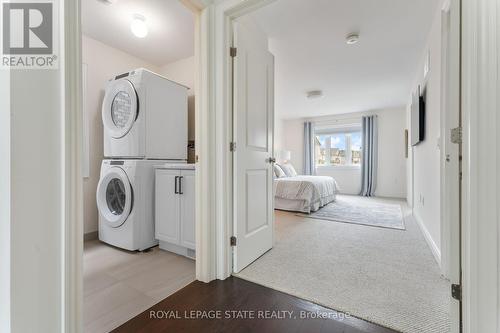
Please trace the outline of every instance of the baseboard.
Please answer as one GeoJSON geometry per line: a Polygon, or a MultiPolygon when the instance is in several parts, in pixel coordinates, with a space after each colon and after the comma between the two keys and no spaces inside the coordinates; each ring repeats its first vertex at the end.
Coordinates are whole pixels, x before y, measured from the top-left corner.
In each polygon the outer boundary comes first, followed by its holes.
{"type": "Polygon", "coordinates": [[[159,248],[163,250],[175,253],[179,255],[181,255],[194,260],[196,259],[196,255],[195,250],[189,249],[185,247],[170,243],[159,240],[159,248]]]}
{"type": "Polygon", "coordinates": [[[94,240],[98,239],[98,231],[92,231],[94,232],[89,232],[84,234],[84,241],[87,241],[94,240]]]}
{"type": "Polygon", "coordinates": [[[440,250],[437,246],[424,224],[422,220],[418,215],[413,209],[412,215],[417,224],[422,232],[423,235],[439,267],[442,268],[441,261],[441,254],[440,250]]]}

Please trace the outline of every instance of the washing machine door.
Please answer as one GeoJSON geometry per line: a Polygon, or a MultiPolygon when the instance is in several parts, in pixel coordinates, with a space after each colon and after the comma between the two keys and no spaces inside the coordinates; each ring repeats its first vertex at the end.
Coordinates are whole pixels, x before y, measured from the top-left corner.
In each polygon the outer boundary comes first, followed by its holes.
{"type": "Polygon", "coordinates": [[[108,85],[105,94],[102,107],[102,117],[105,130],[114,138],[121,138],[127,134],[134,124],[137,117],[138,107],[138,99],[136,91],[133,85],[129,80],[122,79],[120,80],[114,81],[108,85]]]}
{"type": "Polygon", "coordinates": [[[101,179],[98,185],[97,192],[97,203],[99,211],[108,225],[112,227],[120,227],[127,219],[132,209],[133,201],[133,191],[129,180],[125,172],[120,167],[111,167],[101,179]]]}

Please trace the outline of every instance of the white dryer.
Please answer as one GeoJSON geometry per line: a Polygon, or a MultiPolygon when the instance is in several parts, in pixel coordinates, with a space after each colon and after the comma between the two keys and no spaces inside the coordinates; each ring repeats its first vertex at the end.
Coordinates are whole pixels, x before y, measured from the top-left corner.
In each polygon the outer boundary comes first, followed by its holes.
{"type": "Polygon", "coordinates": [[[108,81],[102,106],[102,116],[104,131],[104,156],[108,158],[127,158],[166,159],[183,161],[187,159],[188,97],[188,88],[145,69],[139,69],[119,75],[108,81]]]}
{"type": "Polygon", "coordinates": [[[162,165],[168,161],[154,160],[103,160],[101,167],[101,174],[96,195],[99,217],[99,239],[111,245],[131,251],[138,250],[144,250],[158,244],[154,231],[154,165],[162,165]]]}

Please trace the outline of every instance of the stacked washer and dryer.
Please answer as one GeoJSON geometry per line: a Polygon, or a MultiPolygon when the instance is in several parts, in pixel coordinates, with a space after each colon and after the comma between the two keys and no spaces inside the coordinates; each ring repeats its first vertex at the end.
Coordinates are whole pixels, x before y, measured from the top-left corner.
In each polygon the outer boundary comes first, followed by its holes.
{"type": "Polygon", "coordinates": [[[108,81],[102,107],[102,116],[104,131],[104,159],[101,166],[101,172],[96,196],[99,215],[99,239],[111,245],[128,250],[144,250],[158,244],[154,231],[154,201],[155,166],[171,163],[187,163],[188,128],[188,88],[144,69],[138,69],[117,76],[108,81]]]}

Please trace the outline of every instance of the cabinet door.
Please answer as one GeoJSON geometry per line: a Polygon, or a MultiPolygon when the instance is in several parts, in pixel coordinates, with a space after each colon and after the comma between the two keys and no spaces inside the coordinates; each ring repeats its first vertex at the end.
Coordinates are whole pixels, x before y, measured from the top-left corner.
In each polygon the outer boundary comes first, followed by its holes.
{"type": "Polygon", "coordinates": [[[193,170],[181,170],[181,188],[180,192],[181,204],[181,245],[194,250],[196,242],[195,237],[195,175],[193,170]]]}
{"type": "Polygon", "coordinates": [[[176,244],[179,244],[180,240],[180,232],[179,228],[180,214],[180,195],[175,192],[178,191],[177,179],[181,176],[179,170],[156,170],[155,203],[155,233],[156,239],[176,244]]]}

